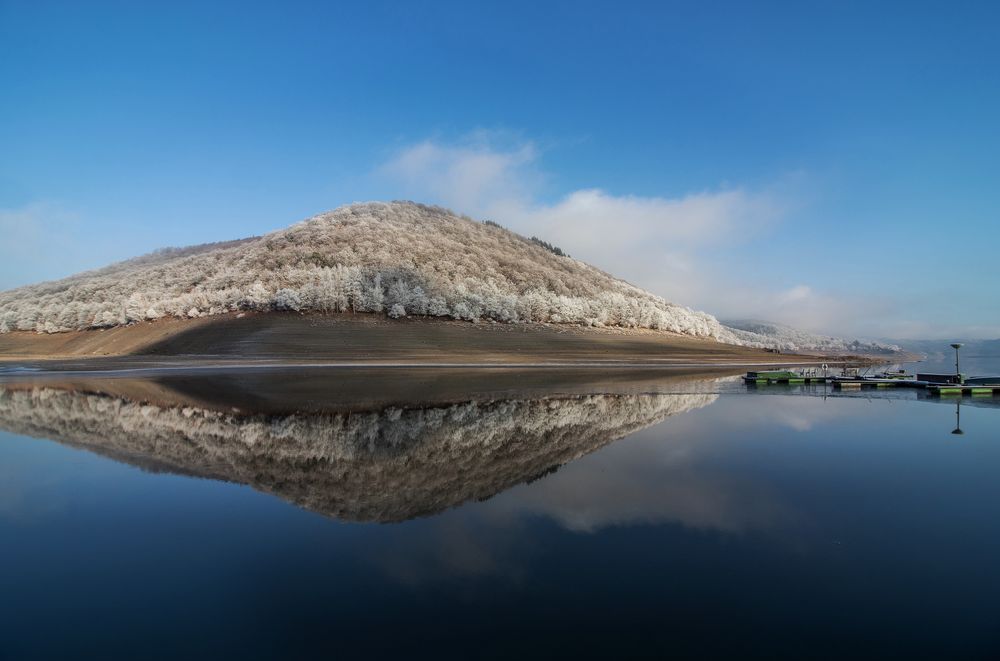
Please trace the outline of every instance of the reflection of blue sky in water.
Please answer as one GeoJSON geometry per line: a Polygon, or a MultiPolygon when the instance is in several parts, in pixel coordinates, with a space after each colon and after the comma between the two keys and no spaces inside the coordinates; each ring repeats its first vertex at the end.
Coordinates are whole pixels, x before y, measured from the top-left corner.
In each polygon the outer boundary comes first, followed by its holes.
{"type": "MultiPolygon", "coordinates": [[[[6,518],[12,521],[40,518],[69,510],[71,496],[63,487],[81,474],[97,480],[104,476],[113,475],[116,471],[115,465],[83,452],[73,452],[55,444],[15,442],[15,435],[0,431],[0,445],[3,451],[3,459],[0,463],[0,519],[6,518]]],[[[88,499],[86,491],[71,495],[78,504],[81,499],[88,499]]]]}

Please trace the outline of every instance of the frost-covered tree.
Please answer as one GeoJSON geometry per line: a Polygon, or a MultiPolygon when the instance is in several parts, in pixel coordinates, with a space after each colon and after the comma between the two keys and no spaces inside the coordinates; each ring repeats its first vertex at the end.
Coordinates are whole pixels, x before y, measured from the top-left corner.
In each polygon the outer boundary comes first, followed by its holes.
{"type": "Polygon", "coordinates": [[[302,309],[302,299],[300,295],[295,289],[284,288],[275,293],[274,304],[277,310],[298,311],[302,309]]]}

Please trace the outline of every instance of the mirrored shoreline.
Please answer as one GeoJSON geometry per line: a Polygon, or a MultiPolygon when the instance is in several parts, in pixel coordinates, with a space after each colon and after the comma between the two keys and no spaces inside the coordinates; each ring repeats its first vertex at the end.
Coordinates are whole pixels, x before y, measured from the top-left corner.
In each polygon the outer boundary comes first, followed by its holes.
{"type": "Polygon", "coordinates": [[[347,521],[395,522],[431,515],[472,500],[485,500],[520,483],[530,482],[612,442],[678,414],[710,405],[718,394],[655,392],[685,384],[712,383],[709,376],[616,382],[613,378],[595,382],[576,375],[558,382],[534,383],[522,373],[479,375],[476,388],[445,375],[422,374],[423,383],[396,384],[430,401],[407,403],[398,399],[390,384],[409,374],[362,375],[369,391],[385,385],[382,396],[369,397],[345,375],[314,375],[310,378],[234,375],[156,381],[133,379],[0,383],[0,428],[16,434],[52,440],[148,470],[242,483],[312,511],[347,521]],[[465,398],[455,400],[465,386],[465,398]]]}

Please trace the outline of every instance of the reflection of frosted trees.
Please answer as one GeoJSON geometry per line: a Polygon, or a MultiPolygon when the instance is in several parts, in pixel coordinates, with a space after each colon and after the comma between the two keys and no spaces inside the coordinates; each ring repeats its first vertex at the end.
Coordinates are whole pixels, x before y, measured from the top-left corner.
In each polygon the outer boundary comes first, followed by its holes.
{"type": "Polygon", "coordinates": [[[472,499],[485,499],[516,484],[530,480],[628,434],[676,414],[710,404],[717,395],[591,395],[568,398],[472,402],[422,409],[393,408],[375,412],[273,416],[232,414],[192,407],[159,407],[107,396],[50,389],[0,390],[0,425],[15,433],[53,439],[144,467],[245,483],[311,509],[344,519],[394,521],[434,513],[472,499]]]}
{"type": "Polygon", "coordinates": [[[735,338],[714,317],[673,304],[574,259],[554,254],[544,247],[496,225],[475,222],[439,208],[408,203],[370,204],[344,207],[263,237],[159,252],[61,280],[0,293],[0,332],[19,330],[50,332],[120,325],[163,317],[196,317],[240,310],[272,310],[387,313],[391,316],[426,315],[468,320],[526,321],[661,329],[737,343],[735,338]]]}

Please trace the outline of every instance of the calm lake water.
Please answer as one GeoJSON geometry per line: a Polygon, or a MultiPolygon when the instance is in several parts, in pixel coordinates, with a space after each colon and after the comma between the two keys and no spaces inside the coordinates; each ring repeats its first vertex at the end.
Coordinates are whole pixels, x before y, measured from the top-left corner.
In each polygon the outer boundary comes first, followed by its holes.
{"type": "MultiPolygon", "coordinates": [[[[275,372],[123,379],[8,379],[0,393],[0,658],[248,658],[379,657],[498,658],[551,656],[990,657],[1000,654],[1000,398],[931,399],[916,391],[840,394],[822,387],[779,387],[749,390],[733,375],[627,375],[546,376],[500,372],[275,372]]],[[[1000,360],[984,357],[968,371],[999,372],[1000,360]]]]}

